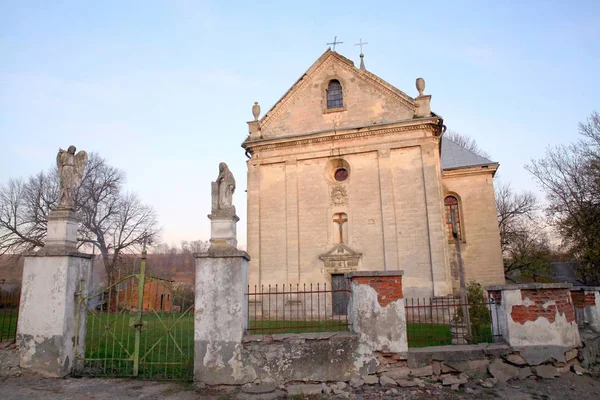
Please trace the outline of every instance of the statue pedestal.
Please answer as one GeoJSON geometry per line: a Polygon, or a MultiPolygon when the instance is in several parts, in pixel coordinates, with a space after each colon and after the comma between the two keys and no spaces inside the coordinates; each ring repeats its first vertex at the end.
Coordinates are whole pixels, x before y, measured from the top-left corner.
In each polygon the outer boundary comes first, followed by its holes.
{"type": "Polygon", "coordinates": [[[214,212],[207,217],[211,220],[211,246],[231,246],[237,249],[237,234],[236,225],[240,218],[234,213],[227,213],[219,214],[214,212]]]}
{"type": "Polygon", "coordinates": [[[70,209],[58,209],[50,212],[47,225],[47,235],[45,239],[45,249],[55,249],[76,251],[77,247],[77,232],[79,224],[79,221],[74,211],[70,209]]]}

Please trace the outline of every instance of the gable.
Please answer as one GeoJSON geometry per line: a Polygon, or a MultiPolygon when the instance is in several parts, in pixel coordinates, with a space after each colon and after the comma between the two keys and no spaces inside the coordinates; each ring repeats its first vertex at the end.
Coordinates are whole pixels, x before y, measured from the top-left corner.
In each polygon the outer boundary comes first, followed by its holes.
{"type": "Polygon", "coordinates": [[[412,118],[415,110],[414,100],[407,95],[368,71],[356,68],[351,61],[328,49],[319,59],[265,115],[260,121],[260,128],[263,138],[270,138],[301,135],[338,129],[362,127],[395,122],[412,118]],[[342,84],[344,106],[342,110],[327,110],[326,90],[329,82],[334,79],[342,84]]]}

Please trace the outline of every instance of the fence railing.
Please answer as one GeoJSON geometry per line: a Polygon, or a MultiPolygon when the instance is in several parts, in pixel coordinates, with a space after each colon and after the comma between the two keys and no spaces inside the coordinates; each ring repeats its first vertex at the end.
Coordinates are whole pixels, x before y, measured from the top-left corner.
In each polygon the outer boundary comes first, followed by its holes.
{"type": "Polygon", "coordinates": [[[440,297],[436,298],[424,298],[406,299],[407,337],[409,347],[420,347],[459,344],[465,344],[488,343],[501,341],[501,335],[498,330],[498,316],[495,310],[496,305],[493,299],[482,298],[481,301],[464,301],[456,297],[440,297]],[[468,312],[468,318],[464,317],[468,312]]]}
{"type": "Polygon", "coordinates": [[[349,327],[347,308],[351,293],[348,284],[346,282],[334,288],[325,284],[266,285],[248,287],[248,326],[247,330],[248,334],[266,334],[347,331],[349,327]]]}
{"type": "Polygon", "coordinates": [[[20,288],[14,288],[9,290],[5,289],[0,284],[0,341],[14,341],[16,338],[17,323],[20,299],[20,288]]]}

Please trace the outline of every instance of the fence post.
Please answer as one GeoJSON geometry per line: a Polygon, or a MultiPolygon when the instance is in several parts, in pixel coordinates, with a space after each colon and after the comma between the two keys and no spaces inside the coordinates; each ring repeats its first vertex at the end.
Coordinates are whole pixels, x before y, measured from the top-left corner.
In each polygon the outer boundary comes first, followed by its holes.
{"type": "Polygon", "coordinates": [[[553,283],[531,283],[527,284],[520,284],[493,286],[487,288],[489,294],[495,299],[498,322],[498,328],[505,342],[515,347],[546,346],[566,347],[571,348],[580,346],[581,342],[575,316],[575,312],[570,292],[571,284],[553,283]]]}
{"type": "Polygon", "coordinates": [[[20,367],[50,377],[64,377],[73,371],[76,352],[83,354],[85,350],[86,317],[85,308],[80,306],[78,297],[87,293],[91,276],[91,255],[79,253],[75,247],[78,222],[73,210],[53,210],[48,219],[48,232],[46,240],[46,246],[37,252],[27,254],[24,261],[20,309],[17,330],[17,340],[20,351],[20,367]]]}
{"type": "Polygon", "coordinates": [[[351,283],[351,297],[348,308],[348,315],[352,330],[360,336],[360,348],[365,353],[377,351],[396,352],[404,352],[408,350],[405,302],[402,290],[402,279],[403,271],[360,271],[346,274],[351,283]]]}

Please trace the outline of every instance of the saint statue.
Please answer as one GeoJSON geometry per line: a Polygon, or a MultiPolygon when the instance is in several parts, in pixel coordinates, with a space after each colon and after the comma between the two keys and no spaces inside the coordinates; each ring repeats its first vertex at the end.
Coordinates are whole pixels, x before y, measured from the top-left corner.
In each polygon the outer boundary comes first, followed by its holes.
{"type": "Polygon", "coordinates": [[[233,205],[232,198],[236,185],[235,180],[226,163],[222,162],[219,165],[219,174],[217,180],[212,183],[212,210],[213,214],[223,210],[231,211],[234,215],[235,211],[235,207],[233,205]]]}
{"type": "Polygon", "coordinates": [[[88,156],[85,151],[80,151],[75,155],[76,147],[72,145],[66,150],[60,149],[57,155],[57,164],[60,183],[60,187],[58,209],[69,209],[73,210],[75,206],[74,201],[74,196],[75,192],[82,182],[83,175],[88,156]]]}

